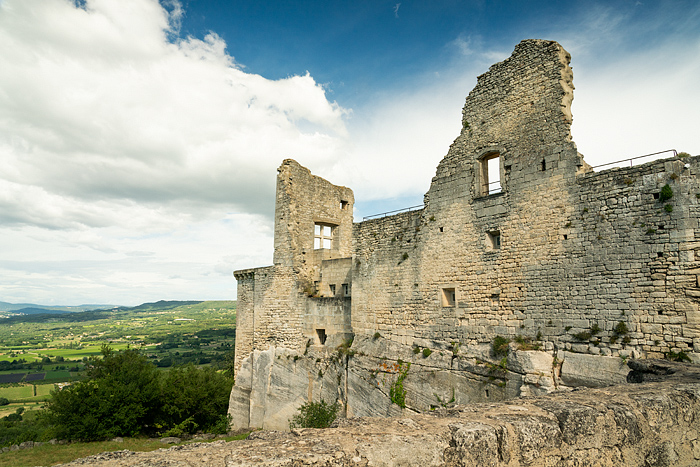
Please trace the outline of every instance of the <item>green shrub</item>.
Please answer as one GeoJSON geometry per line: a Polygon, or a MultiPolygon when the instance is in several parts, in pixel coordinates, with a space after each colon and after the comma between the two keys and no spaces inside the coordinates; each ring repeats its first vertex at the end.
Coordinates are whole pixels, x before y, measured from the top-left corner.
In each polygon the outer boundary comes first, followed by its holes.
{"type": "Polygon", "coordinates": [[[592,336],[591,332],[589,331],[584,331],[577,333],[573,334],[573,337],[578,340],[583,341],[588,341],[592,336]]]}
{"type": "Polygon", "coordinates": [[[665,358],[669,360],[680,362],[689,362],[690,364],[691,360],[690,357],[683,351],[679,351],[678,353],[671,351],[667,352],[669,353],[664,353],[664,358],[665,358]]]}
{"type": "Polygon", "coordinates": [[[102,347],[102,359],[90,358],[87,373],[87,379],[52,393],[52,399],[48,401],[46,414],[50,423],[56,427],[57,437],[72,440],[92,441],[143,434],[154,435],[165,433],[195,432],[199,430],[207,431],[221,424],[220,418],[226,414],[233,380],[211,368],[200,369],[191,364],[183,367],[176,367],[166,372],[160,372],[144,355],[133,349],[116,352],[107,346],[102,347]]]}
{"type": "Polygon", "coordinates": [[[664,202],[672,198],[673,196],[673,191],[669,184],[666,184],[661,190],[659,194],[659,200],[660,202],[664,202]]]}
{"type": "Polygon", "coordinates": [[[613,330],[614,333],[619,336],[622,335],[626,334],[629,332],[627,327],[625,323],[621,320],[615,327],[613,330]]]}
{"type": "Polygon", "coordinates": [[[413,349],[412,348],[414,354],[417,354],[421,352],[421,351],[420,347],[416,346],[414,346],[413,349]]]}
{"type": "Polygon", "coordinates": [[[402,408],[406,407],[405,399],[406,395],[406,391],[404,387],[403,382],[407,376],[411,365],[411,363],[406,363],[404,367],[404,363],[399,361],[398,364],[399,373],[397,379],[390,387],[389,396],[392,402],[393,403],[398,405],[402,408]]]}
{"type": "Polygon", "coordinates": [[[332,404],[327,404],[323,399],[319,402],[307,402],[298,408],[298,414],[294,415],[289,424],[290,428],[326,428],[330,426],[337,417],[339,406],[337,401],[332,404]]]}
{"type": "Polygon", "coordinates": [[[0,397],[0,406],[8,405],[10,403],[9,399],[8,399],[4,397],[0,397]]]}
{"type": "Polygon", "coordinates": [[[595,323],[591,326],[590,330],[592,335],[598,334],[600,331],[601,333],[601,329],[597,323],[595,323]]]}
{"type": "Polygon", "coordinates": [[[664,206],[664,210],[668,213],[674,212],[673,211],[673,206],[669,204],[667,204],[664,206]]]}
{"type": "Polygon", "coordinates": [[[509,348],[510,339],[500,336],[496,336],[493,341],[492,345],[492,349],[493,353],[497,356],[504,356],[508,354],[509,348]]]}
{"type": "Polygon", "coordinates": [[[677,153],[677,155],[679,158],[685,158],[690,157],[690,154],[686,152],[681,152],[677,153]]]}
{"type": "Polygon", "coordinates": [[[379,332],[375,332],[374,336],[373,334],[373,339],[375,340],[379,338],[381,338],[381,334],[379,332]]]}
{"type": "Polygon", "coordinates": [[[426,348],[423,349],[422,354],[424,358],[426,358],[431,355],[432,352],[431,349],[430,349],[426,347],[426,348]]]}

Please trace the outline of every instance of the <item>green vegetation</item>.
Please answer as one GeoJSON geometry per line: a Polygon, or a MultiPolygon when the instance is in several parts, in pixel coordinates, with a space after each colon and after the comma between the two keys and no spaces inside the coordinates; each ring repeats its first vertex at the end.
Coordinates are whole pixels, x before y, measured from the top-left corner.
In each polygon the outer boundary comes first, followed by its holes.
{"type": "Polygon", "coordinates": [[[323,399],[319,402],[315,402],[309,401],[298,408],[298,414],[294,415],[289,424],[290,429],[297,428],[327,428],[335,421],[339,409],[339,405],[337,401],[332,404],[327,404],[323,399]]]}
{"type": "Polygon", "coordinates": [[[398,376],[396,381],[391,384],[389,394],[392,403],[399,405],[401,408],[405,408],[406,404],[405,400],[406,396],[406,392],[403,383],[408,374],[411,364],[410,362],[406,363],[399,361],[397,365],[398,367],[398,376]]]}
{"type": "Polygon", "coordinates": [[[492,346],[492,350],[495,356],[500,357],[506,356],[508,354],[509,348],[510,339],[500,336],[496,336],[493,341],[492,346]]]}
{"type": "Polygon", "coordinates": [[[422,352],[423,357],[426,358],[431,355],[432,352],[431,349],[430,349],[426,347],[426,348],[423,349],[422,352]]]}
{"type": "Polygon", "coordinates": [[[626,335],[629,331],[626,324],[622,321],[620,321],[613,330],[613,334],[610,338],[610,343],[613,344],[617,343],[618,340],[621,336],[623,339],[623,344],[627,344],[631,341],[630,337],[626,335]]]}
{"type": "MultiPolygon", "coordinates": [[[[33,467],[39,465],[47,466],[59,463],[67,463],[75,459],[82,458],[106,452],[125,450],[137,452],[148,452],[163,448],[163,444],[158,439],[138,438],[124,438],[122,442],[110,441],[83,443],[73,443],[62,445],[52,445],[48,444],[30,449],[6,452],[0,456],[0,467],[33,467]]],[[[223,440],[228,441],[244,439],[251,433],[247,432],[239,435],[224,437],[223,440]]],[[[198,440],[198,442],[210,442],[208,441],[198,440]]]]}
{"type": "Polygon", "coordinates": [[[668,351],[670,352],[664,353],[664,358],[668,359],[668,360],[680,362],[684,362],[684,361],[689,363],[693,361],[690,358],[684,351],[680,351],[677,353],[673,351],[668,351]]]}
{"type": "Polygon", "coordinates": [[[224,433],[228,428],[228,420],[225,415],[232,382],[235,339],[235,301],[209,302],[158,302],[135,307],[96,311],[17,315],[15,311],[4,312],[0,322],[0,403],[0,429],[0,446],[55,438],[70,439],[96,439],[133,434],[151,435],[176,435],[201,431],[224,433]],[[64,390],[56,390],[56,383],[70,383],[64,390]]]}
{"type": "Polygon", "coordinates": [[[664,207],[665,212],[669,213],[673,212],[673,206],[670,204],[666,204],[664,207]]]}
{"type": "Polygon", "coordinates": [[[225,417],[232,380],[210,368],[199,369],[191,365],[174,369],[163,374],[139,352],[131,348],[117,353],[106,345],[102,349],[103,359],[91,359],[86,379],[54,392],[47,404],[46,420],[55,428],[57,438],[90,441],[110,439],[119,436],[149,435],[193,433],[199,430],[209,431],[225,417]]]}
{"type": "MultiPolygon", "coordinates": [[[[517,335],[514,340],[516,343],[519,350],[538,350],[541,348],[541,344],[537,342],[532,342],[532,338],[523,336],[521,335],[517,335]]],[[[541,333],[538,333],[537,341],[541,339],[541,333]]]]}
{"type": "Polygon", "coordinates": [[[660,202],[664,202],[672,198],[673,196],[673,191],[669,184],[666,184],[661,190],[659,194],[659,200],[660,202]]]}

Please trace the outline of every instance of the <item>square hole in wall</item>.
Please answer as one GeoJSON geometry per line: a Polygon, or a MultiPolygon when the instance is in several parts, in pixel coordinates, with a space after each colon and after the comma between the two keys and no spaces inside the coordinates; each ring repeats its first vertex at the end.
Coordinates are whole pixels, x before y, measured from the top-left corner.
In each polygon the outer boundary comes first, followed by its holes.
{"type": "Polygon", "coordinates": [[[325,345],[326,337],[325,329],[316,329],[317,338],[318,340],[318,344],[323,345],[325,345]]]}
{"type": "Polygon", "coordinates": [[[340,206],[341,210],[343,210],[347,209],[348,205],[348,201],[342,200],[340,202],[340,206]]]}
{"type": "Polygon", "coordinates": [[[496,250],[501,248],[501,238],[500,231],[495,230],[493,231],[487,232],[488,244],[488,245],[491,249],[496,250]]]}
{"type": "Polygon", "coordinates": [[[455,288],[441,288],[441,302],[443,307],[454,307],[456,302],[456,295],[455,288]]]}

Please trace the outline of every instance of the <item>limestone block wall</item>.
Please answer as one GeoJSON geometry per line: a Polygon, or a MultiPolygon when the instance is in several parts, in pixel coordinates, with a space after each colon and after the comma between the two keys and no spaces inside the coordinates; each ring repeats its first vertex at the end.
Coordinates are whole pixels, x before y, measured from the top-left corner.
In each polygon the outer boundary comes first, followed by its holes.
{"type": "Polygon", "coordinates": [[[422,210],[363,222],[355,226],[352,327],[357,334],[383,333],[398,343],[409,344],[419,339],[475,345],[492,341],[495,336],[525,336],[543,343],[544,348],[627,357],[632,351],[655,357],[667,352],[699,352],[698,342],[698,285],[698,158],[675,159],[594,173],[577,152],[570,136],[572,85],[568,54],[557,43],[546,41],[522,41],[511,57],[480,76],[464,107],[463,129],[438,167],[422,210]],[[483,179],[500,178],[500,191],[488,193],[483,190],[483,179]],[[675,197],[663,203],[658,200],[660,189],[668,183],[675,197]],[[486,158],[497,157],[497,165],[486,168],[486,158]]]}
{"type": "Polygon", "coordinates": [[[659,357],[666,352],[700,352],[698,274],[700,270],[700,233],[698,222],[700,185],[698,178],[700,163],[697,157],[653,162],[638,167],[614,170],[579,177],[578,182],[580,202],[574,216],[568,221],[567,238],[564,242],[571,251],[570,256],[581,256],[580,267],[570,293],[575,296],[580,318],[603,329],[591,341],[600,340],[603,348],[621,349],[623,339],[649,356],[659,357]],[[666,201],[659,200],[662,187],[667,184],[674,195],[666,201]],[[615,337],[614,329],[622,321],[630,332],[615,337]]]}
{"type": "Polygon", "coordinates": [[[240,369],[242,360],[255,350],[266,350],[272,347],[282,347],[294,350],[304,349],[308,342],[320,341],[319,329],[331,337],[331,342],[342,341],[350,333],[349,324],[350,306],[349,299],[343,298],[343,284],[351,283],[352,212],[354,201],[352,190],[332,184],[322,178],[311,175],[310,171],[292,160],[285,160],[278,170],[276,197],[274,266],[237,271],[233,274],[239,282],[237,339],[236,344],[236,370],[240,369]],[[325,289],[324,296],[330,296],[330,284],[336,285],[339,299],[319,300],[317,288],[325,289]],[[321,239],[316,224],[327,229],[321,239]]]}
{"type": "Polygon", "coordinates": [[[536,337],[539,331],[523,302],[531,295],[530,307],[562,309],[562,293],[556,288],[546,295],[528,287],[559,275],[569,266],[557,232],[575,210],[575,177],[588,169],[570,138],[572,85],[568,54],[557,43],[549,41],[522,41],[510,58],[494,66],[478,79],[477,85],[467,98],[463,113],[463,129],[438,167],[422,211],[365,222],[355,228],[355,255],[357,262],[353,277],[353,328],[358,332],[368,328],[383,329],[400,342],[409,344],[412,338],[433,339],[474,344],[486,342],[495,336],[523,334],[536,337]],[[483,187],[487,181],[501,180],[493,194],[483,187]],[[496,158],[496,166],[487,164],[490,158],[496,158]]]}
{"type": "Polygon", "coordinates": [[[291,159],[286,159],[278,170],[275,217],[275,241],[274,264],[292,267],[301,280],[312,282],[320,275],[321,260],[350,257],[352,250],[352,211],[354,203],[354,193],[348,188],[334,185],[319,177],[312,175],[310,171],[291,159]],[[315,249],[314,244],[314,235],[315,223],[332,227],[332,240],[330,249],[315,249]]]}
{"type": "Polygon", "coordinates": [[[255,299],[254,295],[255,281],[255,269],[247,269],[234,272],[237,283],[236,322],[235,359],[235,369],[237,372],[243,359],[254,350],[254,321],[255,299]]]}
{"type": "Polygon", "coordinates": [[[303,324],[303,297],[298,291],[295,275],[290,267],[273,266],[239,271],[234,273],[239,282],[237,313],[236,369],[240,368],[241,361],[253,350],[265,350],[272,346],[278,346],[294,349],[302,349],[306,341],[303,324]]]}

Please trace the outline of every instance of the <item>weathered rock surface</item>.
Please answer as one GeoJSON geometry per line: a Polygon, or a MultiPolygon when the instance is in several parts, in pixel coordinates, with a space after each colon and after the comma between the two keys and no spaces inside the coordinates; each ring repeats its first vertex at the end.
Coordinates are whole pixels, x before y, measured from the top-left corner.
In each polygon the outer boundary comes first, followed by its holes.
{"type": "Polygon", "coordinates": [[[248,440],[230,442],[198,443],[145,453],[123,451],[98,455],[65,464],[70,466],[85,465],[97,467],[253,466],[439,466],[579,466],[700,466],[700,372],[697,367],[660,361],[647,361],[639,365],[634,361],[629,365],[641,374],[648,374],[665,381],[621,385],[599,389],[583,389],[531,398],[522,398],[500,403],[486,403],[436,410],[429,413],[383,419],[379,418],[340,419],[334,429],[300,429],[289,432],[262,431],[253,433],[248,440]]]}
{"type": "Polygon", "coordinates": [[[260,428],[268,430],[285,430],[298,407],[307,401],[339,401],[346,417],[396,417],[450,406],[486,402],[497,402],[516,397],[542,395],[558,390],[569,390],[578,386],[603,387],[624,383],[629,369],[621,357],[581,354],[563,351],[521,350],[513,343],[507,357],[493,357],[490,344],[459,347],[441,341],[419,340],[410,345],[400,344],[382,337],[357,336],[350,349],[333,349],[326,346],[311,346],[303,353],[274,346],[265,351],[255,351],[243,360],[231,395],[229,409],[235,429],[260,428]],[[403,390],[403,410],[390,396],[400,377],[403,390]]]}

